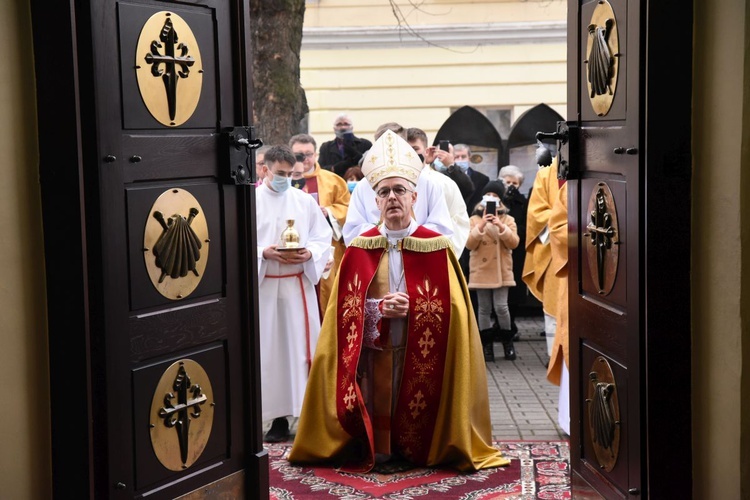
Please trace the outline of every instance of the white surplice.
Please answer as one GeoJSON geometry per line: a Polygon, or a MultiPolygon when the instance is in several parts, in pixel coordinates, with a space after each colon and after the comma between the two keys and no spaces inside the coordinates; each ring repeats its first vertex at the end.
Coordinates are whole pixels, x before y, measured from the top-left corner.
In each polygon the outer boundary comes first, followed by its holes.
{"type": "Polygon", "coordinates": [[[279,194],[264,184],[257,188],[256,206],[259,290],[259,310],[262,394],[262,420],[266,420],[289,415],[298,416],[301,410],[309,369],[308,363],[314,352],[320,330],[318,302],[314,286],[320,279],[330,254],[332,231],[315,200],[308,194],[292,187],[279,194]],[[265,247],[279,243],[281,234],[286,227],[288,219],[295,219],[294,227],[300,235],[300,245],[311,252],[312,258],[302,264],[283,264],[274,260],[266,260],[262,256],[265,247]]]}
{"type": "Polygon", "coordinates": [[[458,186],[455,181],[445,174],[437,171],[425,164],[421,176],[425,175],[434,180],[436,185],[440,186],[440,190],[444,196],[451,221],[451,225],[452,233],[449,237],[453,246],[457,258],[460,258],[469,236],[470,228],[470,222],[465,201],[458,186]]]}

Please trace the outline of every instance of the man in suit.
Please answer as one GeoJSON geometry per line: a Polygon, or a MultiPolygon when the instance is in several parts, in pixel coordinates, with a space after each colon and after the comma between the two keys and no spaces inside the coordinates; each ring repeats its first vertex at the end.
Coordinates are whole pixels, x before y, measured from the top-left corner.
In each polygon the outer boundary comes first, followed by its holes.
{"type": "Polygon", "coordinates": [[[357,166],[359,161],[364,153],[371,148],[372,144],[369,140],[357,137],[353,134],[353,123],[350,117],[346,114],[341,114],[334,119],[333,128],[336,138],[330,141],[322,143],[319,149],[318,162],[323,169],[332,171],[343,178],[346,171],[353,166],[357,166]]]}

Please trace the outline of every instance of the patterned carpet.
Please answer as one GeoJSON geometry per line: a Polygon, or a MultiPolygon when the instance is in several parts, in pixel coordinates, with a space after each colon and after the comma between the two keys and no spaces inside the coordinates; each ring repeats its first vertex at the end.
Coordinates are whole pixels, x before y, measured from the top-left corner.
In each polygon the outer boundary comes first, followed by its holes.
{"type": "Polygon", "coordinates": [[[407,463],[388,463],[367,474],[356,474],[340,472],[330,467],[293,466],[286,459],[292,443],[264,444],[269,453],[270,469],[270,500],[309,500],[328,499],[349,500],[372,499],[397,500],[425,500],[434,498],[464,500],[515,499],[521,500],[546,499],[571,499],[568,441],[503,441],[494,444],[511,462],[509,466],[464,474],[448,469],[411,468],[407,463]]]}

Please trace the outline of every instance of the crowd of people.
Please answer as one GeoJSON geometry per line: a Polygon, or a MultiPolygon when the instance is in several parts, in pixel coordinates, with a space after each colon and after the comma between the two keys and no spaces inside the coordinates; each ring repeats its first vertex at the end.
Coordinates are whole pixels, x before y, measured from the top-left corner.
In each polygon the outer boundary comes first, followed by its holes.
{"type": "MultiPolygon", "coordinates": [[[[465,472],[509,463],[492,444],[485,363],[495,362],[494,341],[502,342],[505,360],[514,360],[515,317],[528,280],[530,291],[541,300],[545,274],[540,263],[525,260],[527,225],[533,232],[531,257],[540,259],[539,218],[519,189],[524,180],[518,167],[503,167],[495,180],[471,168],[469,145],[429,146],[425,131],[391,122],[380,125],[371,141],[354,135],[351,117],[342,113],[333,122],[335,138],[320,145],[308,134],[294,135],[286,145],[265,146],[256,152],[256,200],[263,421],[273,421],[264,438],[269,443],[289,440],[289,416],[300,418],[289,460],[300,463],[327,462],[351,471],[366,471],[395,457],[425,466],[449,465],[465,472]],[[292,230],[295,240],[285,238],[292,230]]],[[[553,343],[550,366],[560,371],[563,342],[553,343]]]]}

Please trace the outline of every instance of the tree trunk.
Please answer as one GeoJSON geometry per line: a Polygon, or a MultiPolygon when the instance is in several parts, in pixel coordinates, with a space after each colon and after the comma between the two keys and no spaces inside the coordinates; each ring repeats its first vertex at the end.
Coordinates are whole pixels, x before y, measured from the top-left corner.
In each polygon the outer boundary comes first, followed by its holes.
{"type": "Polygon", "coordinates": [[[256,137],[261,138],[266,145],[286,144],[291,136],[300,132],[300,122],[308,111],[306,97],[300,83],[300,55],[305,7],[305,0],[250,0],[250,20],[252,36],[252,95],[253,125],[256,130],[256,137]]]}

